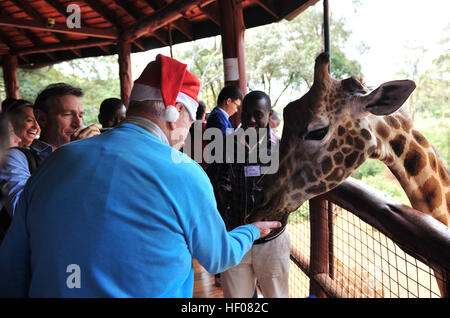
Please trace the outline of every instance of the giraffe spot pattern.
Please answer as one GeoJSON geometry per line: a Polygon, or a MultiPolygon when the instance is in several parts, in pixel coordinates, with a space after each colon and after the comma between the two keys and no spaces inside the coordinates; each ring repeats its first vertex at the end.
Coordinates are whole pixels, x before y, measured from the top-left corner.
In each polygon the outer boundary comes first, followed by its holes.
{"type": "Polygon", "coordinates": [[[363,150],[365,146],[365,145],[362,139],[361,139],[357,137],[354,138],[355,144],[355,148],[359,150],[363,150]]]}
{"type": "Polygon", "coordinates": [[[431,176],[425,183],[422,187],[421,189],[423,194],[423,199],[424,201],[428,206],[431,212],[435,207],[436,207],[440,206],[442,202],[442,193],[439,182],[438,181],[434,176],[431,176]]]}
{"type": "Polygon", "coordinates": [[[389,141],[389,143],[392,149],[397,157],[400,157],[404,151],[405,146],[406,142],[406,138],[402,135],[397,135],[396,137],[389,141]]]}
{"type": "Polygon", "coordinates": [[[352,149],[353,148],[347,147],[343,147],[342,150],[343,153],[346,154],[350,153],[352,149]]]}
{"type": "Polygon", "coordinates": [[[299,172],[295,174],[292,179],[293,179],[293,182],[294,188],[302,188],[304,187],[306,183],[304,179],[301,175],[301,172],[299,172]]]}
{"type": "Polygon", "coordinates": [[[320,183],[319,185],[315,185],[306,189],[306,192],[310,194],[317,194],[325,192],[327,189],[325,183],[321,182],[320,183]]]}
{"type": "Polygon", "coordinates": [[[425,167],[426,163],[425,155],[421,149],[419,148],[415,142],[411,142],[409,150],[406,156],[405,155],[404,164],[405,168],[409,175],[413,176],[417,176],[424,167],[425,167]]]}
{"type": "Polygon", "coordinates": [[[401,115],[397,116],[397,118],[399,121],[403,130],[407,132],[411,129],[412,125],[409,120],[401,115]]]}
{"type": "Polygon", "coordinates": [[[364,154],[365,153],[361,153],[357,163],[357,166],[359,166],[364,162],[366,158],[364,154]]]}
{"type": "Polygon", "coordinates": [[[340,181],[343,176],[344,172],[345,171],[341,168],[335,168],[332,173],[328,176],[326,178],[327,181],[340,181]]]}
{"type": "Polygon", "coordinates": [[[387,139],[389,137],[390,133],[389,128],[380,121],[377,125],[376,127],[376,131],[380,137],[384,138],[382,139],[387,139]]]}
{"type": "Polygon", "coordinates": [[[358,157],[359,153],[360,152],[355,151],[350,154],[351,155],[346,156],[345,161],[345,166],[348,168],[352,166],[356,161],[358,157]]]}
{"type": "Polygon", "coordinates": [[[344,158],[344,156],[341,152],[337,152],[339,153],[336,153],[333,157],[335,164],[338,165],[342,163],[344,158]]]}
{"type": "Polygon", "coordinates": [[[429,152],[428,155],[430,165],[434,172],[437,172],[437,163],[436,158],[433,152],[429,152]]]}
{"type": "Polygon", "coordinates": [[[371,138],[371,134],[368,130],[364,128],[364,129],[361,130],[361,134],[366,140],[370,140],[371,138]]]}
{"type": "Polygon", "coordinates": [[[325,175],[329,173],[327,172],[330,172],[332,168],[332,161],[330,157],[326,157],[322,162],[321,165],[322,169],[322,173],[325,175]]]}
{"type": "Polygon", "coordinates": [[[418,143],[420,145],[424,147],[429,147],[429,143],[428,142],[423,135],[419,132],[415,130],[413,130],[412,133],[414,138],[418,143]]]}
{"type": "Polygon", "coordinates": [[[450,181],[447,170],[446,169],[440,162],[439,165],[439,174],[441,179],[446,186],[450,186],[450,181]]]}
{"type": "Polygon", "coordinates": [[[345,134],[345,128],[343,126],[339,126],[338,129],[338,135],[341,136],[345,134]]]}
{"type": "Polygon", "coordinates": [[[338,147],[337,142],[336,138],[335,140],[334,138],[330,143],[327,149],[328,152],[332,152],[333,151],[338,147]]]}
{"type": "Polygon", "coordinates": [[[390,116],[386,116],[385,119],[386,123],[390,126],[396,129],[399,129],[400,127],[400,123],[395,118],[390,116]]]}
{"type": "Polygon", "coordinates": [[[353,145],[353,138],[350,136],[346,136],[345,141],[347,145],[353,145]]]}

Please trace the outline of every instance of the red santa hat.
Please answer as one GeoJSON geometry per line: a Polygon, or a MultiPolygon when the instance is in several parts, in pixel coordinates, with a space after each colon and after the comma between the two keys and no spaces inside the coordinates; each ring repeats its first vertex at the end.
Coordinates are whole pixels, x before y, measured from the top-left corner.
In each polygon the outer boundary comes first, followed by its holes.
{"type": "Polygon", "coordinates": [[[175,107],[176,102],[182,102],[189,113],[192,120],[196,119],[196,112],[198,105],[198,95],[200,87],[200,82],[194,75],[187,70],[187,65],[180,62],[172,58],[159,54],[154,61],[150,62],[144,70],[141,75],[134,83],[130,96],[130,101],[161,100],[166,107],[164,118],[170,122],[174,122],[179,118],[179,113],[175,107]]]}

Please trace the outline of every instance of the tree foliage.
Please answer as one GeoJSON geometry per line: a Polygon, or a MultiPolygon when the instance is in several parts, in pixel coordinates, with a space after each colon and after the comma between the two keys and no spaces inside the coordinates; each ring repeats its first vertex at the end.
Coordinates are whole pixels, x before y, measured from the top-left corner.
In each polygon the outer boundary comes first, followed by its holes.
{"type": "MultiPolygon", "coordinates": [[[[323,31],[322,27],[323,13],[314,6],[291,21],[284,21],[248,31],[246,35],[246,58],[248,86],[250,90],[261,89],[270,95],[275,106],[281,96],[289,89],[301,90],[305,88],[310,88],[313,80],[313,69],[315,57],[323,51],[323,31]]],[[[345,20],[330,20],[330,28],[331,74],[336,78],[341,79],[354,75],[359,75],[361,70],[360,64],[356,61],[348,59],[345,55],[343,50],[350,34],[345,28],[345,20]]]]}

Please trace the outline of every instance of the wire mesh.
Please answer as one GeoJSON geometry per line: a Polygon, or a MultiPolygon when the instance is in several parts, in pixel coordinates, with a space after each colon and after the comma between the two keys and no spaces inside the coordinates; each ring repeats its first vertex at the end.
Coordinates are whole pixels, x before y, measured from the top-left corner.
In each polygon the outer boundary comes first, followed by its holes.
{"type": "MultiPolygon", "coordinates": [[[[435,274],[429,266],[417,260],[403,251],[389,238],[351,213],[333,204],[332,212],[333,226],[329,233],[329,238],[333,243],[331,256],[332,264],[329,276],[333,278],[333,289],[340,289],[340,294],[353,298],[429,298],[440,297],[440,293],[437,283],[435,274]]],[[[310,244],[309,207],[304,205],[290,217],[288,227],[291,238],[291,250],[305,258],[309,260],[310,244]]],[[[296,262],[291,262],[290,297],[307,297],[309,293],[309,279],[310,273],[303,273],[296,262]]]]}

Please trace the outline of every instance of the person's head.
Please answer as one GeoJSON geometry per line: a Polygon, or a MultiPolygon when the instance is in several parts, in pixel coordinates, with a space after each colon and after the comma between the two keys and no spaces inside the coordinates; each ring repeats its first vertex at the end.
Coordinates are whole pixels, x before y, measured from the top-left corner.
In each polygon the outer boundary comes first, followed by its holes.
{"type": "Polygon", "coordinates": [[[222,108],[226,113],[230,116],[234,115],[238,110],[238,109],[242,104],[243,96],[241,92],[237,87],[232,85],[229,85],[224,87],[221,91],[218,96],[217,103],[218,107],[222,108]]]}
{"type": "Polygon", "coordinates": [[[272,115],[271,115],[269,120],[270,126],[273,130],[273,131],[277,132],[276,131],[279,126],[281,122],[281,120],[277,111],[275,110],[273,110],[272,115]]]}
{"type": "Polygon", "coordinates": [[[198,95],[200,87],[200,82],[194,75],[187,70],[187,65],[176,60],[159,54],[154,61],[150,62],[144,70],[140,77],[135,81],[130,97],[130,102],[127,112],[127,116],[134,116],[143,117],[151,120],[159,126],[166,136],[171,146],[177,149],[180,149],[185,140],[191,125],[195,119],[198,106],[198,95]]]}
{"type": "Polygon", "coordinates": [[[1,110],[2,112],[6,112],[11,105],[17,101],[17,99],[16,98],[8,97],[6,99],[2,101],[1,106],[1,110]]]}
{"type": "Polygon", "coordinates": [[[107,98],[101,103],[98,118],[99,122],[103,128],[108,128],[117,126],[125,118],[126,114],[126,108],[124,104],[120,99],[116,98],[107,98]]]}
{"type": "Polygon", "coordinates": [[[41,128],[41,132],[40,139],[57,148],[71,141],[72,135],[82,128],[82,121],[84,114],[84,109],[82,99],[84,94],[81,88],[74,87],[64,83],[58,83],[47,86],[37,97],[35,103],[35,116],[41,128]]]}
{"type": "Polygon", "coordinates": [[[196,113],[196,119],[199,120],[205,120],[206,116],[206,106],[204,102],[203,101],[199,101],[199,104],[196,113]]]}
{"type": "Polygon", "coordinates": [[[266,128],[269,124],[269,119],[272,113],[270,97],[265,93],[261,91],[253,91],[248,93],[243,100],[242,104],[241,121],[243,129],[252,128],[258,129],[259,128],[266,128]]]}
{"type": "Polygon", "coordinates": [[[39,133],[40,128],[35,118],[34,113],[33,105],[31,102],[21,99],[19,99],[8,108],[7,113],[13,127],[15,135],[20,138],[18,145],[20,147],[26,147],[30,146],[33,141],[39,133]]]}

